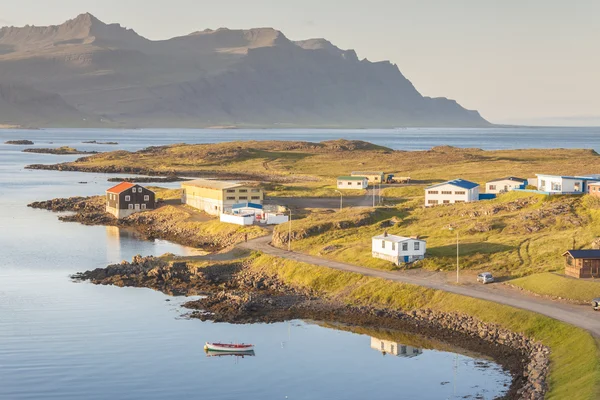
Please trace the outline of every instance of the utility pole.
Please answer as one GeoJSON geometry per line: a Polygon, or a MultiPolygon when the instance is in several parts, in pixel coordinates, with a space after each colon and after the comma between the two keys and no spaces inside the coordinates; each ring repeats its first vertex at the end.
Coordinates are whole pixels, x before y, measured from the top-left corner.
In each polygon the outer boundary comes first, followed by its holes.
{"type": "Polygon", "coordinates": [[[288,240],[288,251],[291,252],[292,231],[292,213],[290,208],[288,207],[289,215],[289,219],[288,223],[289,225],[288,240]]]}
{"type": "MultiPolygon", "coordinates": [[[[456,283],[459,284],[459,233],[457,229],[456,230],[456,283]]],[[[449,228],[450,231],[454,231],[456,229],[452,227],[449,228]]]]}
{"type": "Polygon", "coordinates": [[[375,183],[373,183],[372,191],[373,191],[372,197],[373,209],[375,206],[375,183]]]}

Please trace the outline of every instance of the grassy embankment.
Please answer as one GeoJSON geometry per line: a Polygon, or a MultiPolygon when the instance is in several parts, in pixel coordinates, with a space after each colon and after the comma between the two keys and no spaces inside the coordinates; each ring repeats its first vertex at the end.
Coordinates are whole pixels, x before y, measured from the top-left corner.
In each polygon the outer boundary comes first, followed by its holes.
{"type": "Polygon", "coordinates": [[[302,289],[315,289],[324,296],[352,304],[394,308],[407,311],[424,308],[447,312],[462,312],[473,316],[485,322],[494,323],[512,331],[522,333],[543,343],[551,348],[551,370],[548,378],[549,388],[546,399],[570,399],[574,400],[595,399],[600,395],[600,344],[590,334],[583,330],[541,315],[485,301],[416,286],[363,276],[359,274],[344,272],[264,255],[255,255],[249,267],[278,278],[289,285],[302,289]]]}
{"type": "MultiPolygon", "coordinates": [[[[422,208],[423,196],[417,196],[395,206],[372,209],[347,209],[340,213],[312,213],[302,220],[292,221],[292,227],[295,250],[372,268],[389,269],[394,267],[391,263],[371,257],[371,237],[382,233],[386,230],[391,234],[406,236],[419,235],[427,241],[428,258],[418,265],[431,270],[452,270],[455,266],[456,244],[456,232],[459,232],[461,269],[474,271],[489,270],[499,276],[512,277],[528,275],[533,273],[564,270],[563,252],[568,249],[586,247],[600,234],[600,209],[597,199],[587,196],[557,196],[551,197],[514,192],[500,196],[495,200],[431,208],[422,208]],[[455,231],[448,230],[451,225],[455,231]]],[[[282,238],[286,238],[287,223],[275,228],[282,238]]]]}
{"type": "Polygon", "coordinates": [[[600,282],[596,280],[592,281],[575,279],[552,273],[542,273],[512,280],[509,283],[528,291],[550,297],[568,299],[582,303],[589,304],[591,300],[600,296],[600,282]]]}

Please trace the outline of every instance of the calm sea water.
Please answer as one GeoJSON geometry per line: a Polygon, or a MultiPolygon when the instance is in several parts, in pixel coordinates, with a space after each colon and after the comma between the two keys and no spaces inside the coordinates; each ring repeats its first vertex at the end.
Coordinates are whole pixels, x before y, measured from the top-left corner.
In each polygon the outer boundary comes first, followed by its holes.
{"type": "MultiPolygon", "coordinates": [[[[454,399],[470,396],[490,399],[503,393],[511,378],[495,363],[457,349],[423,346],[419,339],[402,338],[402,344],[424,349],[413,357],[382,355],[379,341],[366,336],[300,321],[278,324],[234,325],[182,320],[180,305],[184,300],[145,289],[107,287],[70,282],[70,273],[100,267],[140,254],[194,254],[194,250],[163,241],[145,241],[119,229],[58,222],[54,213],[26,208],[28,202],[51,198],[102,193],[108,185],[104,174],[24,170],[25,164],[67,161],[77,157],[21,153],[23,146],[0,145],[0,399],[155,399],[178,398],[234,399],[363,399],[367,398],[454,399]],[[256,356],[243,358],[228,357],[208,358],[201,349],[205,341],[250,341],[257,346],[256,356]]],[[[594,128],[468,130],[444,129],[362,130],[293,130],[171,131],[149,130],[123,131],[77,130],[0,131],[0,141],[30,138],[39,147],[70,146],[101,151],[117,149],[135,150],[149,146],[180,142],[203,143],[236,140],[284,139],[317,141],[337,138],[362,139],[397,149],[425,149],[442,144],[489,149],[539,147],[600,148],[600,129],[594,128]],[[81,144],[83,140],[118,141],[118,146],[81,144]]]]}

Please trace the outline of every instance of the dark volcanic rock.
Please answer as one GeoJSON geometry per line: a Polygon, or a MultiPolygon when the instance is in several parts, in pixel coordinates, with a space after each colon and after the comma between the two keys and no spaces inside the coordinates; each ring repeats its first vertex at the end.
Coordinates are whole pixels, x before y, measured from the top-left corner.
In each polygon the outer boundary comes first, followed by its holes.
{"type": "Polygon", "coordinates": [[[34,145],[34,142],[33,142],[29,140],[11,140],[4,142],[5,144],[16,145],[34,145]]]}

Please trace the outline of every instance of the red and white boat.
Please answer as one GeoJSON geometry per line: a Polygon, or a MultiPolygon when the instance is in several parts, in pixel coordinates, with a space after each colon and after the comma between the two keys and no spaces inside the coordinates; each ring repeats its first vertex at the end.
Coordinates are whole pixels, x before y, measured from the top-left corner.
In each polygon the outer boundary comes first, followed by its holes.
{"type": "Polygon", "coordinates": [[[209,351],[230,352],[250,352],[254,350],[254,345],[250,344],[240,344],[214,343],[206,342],[204,349],[209,351]]]}

